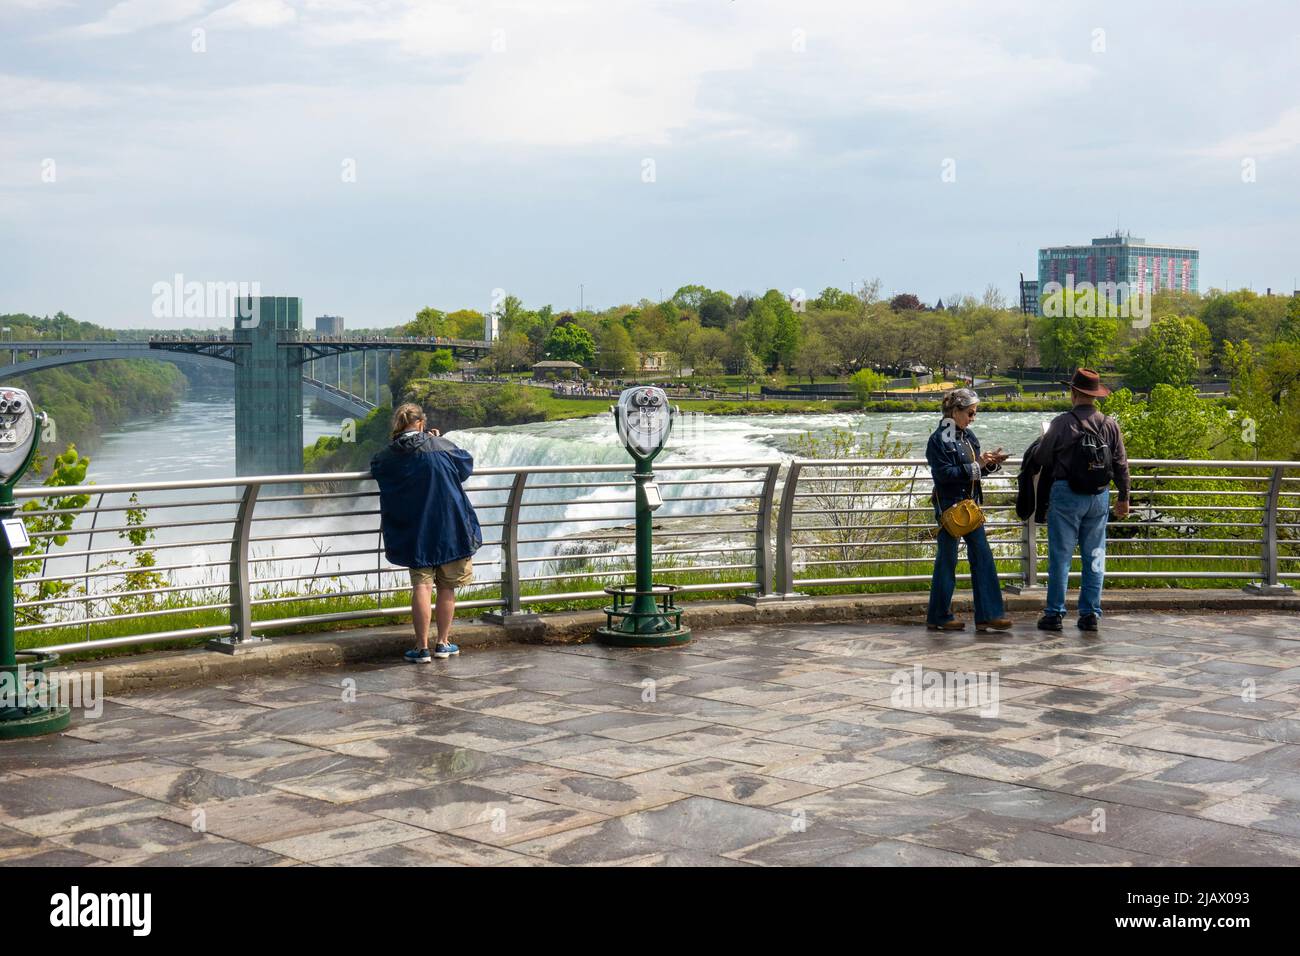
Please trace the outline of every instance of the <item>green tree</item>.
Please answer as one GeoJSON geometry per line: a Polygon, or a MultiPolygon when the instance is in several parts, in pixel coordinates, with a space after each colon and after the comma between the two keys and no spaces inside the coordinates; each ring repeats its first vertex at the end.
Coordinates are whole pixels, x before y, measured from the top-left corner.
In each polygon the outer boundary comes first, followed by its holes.
{"type": "Polygon", "coordinates": [[[745,335],[750,349],[768,369],[772,367],[773,343],[777,321],[776,316],[770,305],[765,300],[754,300],[751,304],[745,323],[745,335]]]}
{"type": "Polygon", "coordinates": [[[1224,342],[1224,358],[1232,373],[1232,394],[1236,400],[1238,416],[1246,442],[1250,445],[1255,458],[1290,460],[1300,456],[1300,343],[1276,342],[1259,351],[1248,342],[1238,343],[1224,342]]]}
{"type": "Polygon", "coordinates": [[[713,291],[703,298],[698,311],[702,327],[720,329],[725,328],[731,320],[733,313],[734,301],[730,295],[721,291],[713,291]]]}
{"type": "Polygon", "coordinates": [[[452,351],[448,349],[438,349],[431,354],[429,362],[429,372],[434,375],[450,373],[456,369],[456,362],[452,351]]]}
{"type": "Polygon", "coordinates": [[[596,353],[596,344],[590,332],[576,323],[557,325],[545,339],[544,348],[545,352],[552,360],[571,361],[584,365],[592,364],[596,353]]]}
{"type": "Polygon", "coordinates": [[[600,369],[619,377],[637,372],[639,366],[638,357],[630,335],[621,322],[615,321],[609,324],[602,335],[600,345],[600,369]]]}
{"type": "Polygon", "coordinates": [[[768,360],[771,367],[782,366],[788,369],[793,365],[800,338],[800,325],[799,318],[784,293],[774,289],[764,294],[763,301],[772,311],[774,320],[768,360]]]}
{"type": "Polygon", "coordinates": [[[683,319],[670,328],[663,343],[669,353],[670,362],[676,369],[676,373],[680,378],[684,373],[684,369],[694,363],[701,330],[697,323],[683,319]]]}
{"type": "Polygon", "coordinates": [[[869,369],[861,369],[853,374],[849,381],[860,405],[866,405],[870,399],[872,393],[883,391],[888,380],[883,374],[869,369]]]}
{"type": "MultiPolygon", "coordinates": [[[[51,548],[66,545],[67,534],[72,528],[79,510],[89,502],[91,496],[85,493],[64,495],[56,493],[39,499],[30,499],[19,508],[29,534],[30,544],[15,561],[15,577],[22,599],[36,601],[61,597],[71,592],[74,586],[71,580],[65,578],[37,581],[24,586],[23,578],[45,577],[46,562],[51,548]]],[[[53,489],[84,485],[90,459],[79,454],[74,444],[69,444],[63,453],[53,459],[50,472],[42,484],[53,489]]],[[[19,609],[20,623],[38,623],[45,620],[45,606],[39,606],[19,609]]],[[[39,471],[43,462],[38,462],[35,469],[39,471]]]]}
{"type": "Polygon", "coordinates": [[[1221,453],[1221,447],[1233,440],[1236,431],[1226,408],[1221,405],[1200,400],[1193,387],[1156,384],[1146,401],[1136,401],[1128,388],[1120,388],[1099,404],[1103,412],[1116,418],[1120,425],[1129,458],[1204,459],[1221,453]]]}
{"type": "Polygon", "coordinates": [[[447,335],[449,330],[446,313],[428,306],[417,312],[415,319],[403,326],[401,334],[406,336],[419,337],[434,337],[447,335]]]}
{"type": "Polygon", "coordinates": [[[861,303],[856,296],[834,287],[827,287],[810,303],[812,307],[820,311],[855,311],[861,303]]]}
{"type": "Polygon", "coordinates": [[[1130,348],[1123,364],[1127,384],[1139,390],[1148,390],[1161,383],[1177,387],[1192,384],[1208,356],[1210,348],[1210,334],[1208,328],[1195,317],[1171,316],[1155,319],[1148,331],[1130,348]]]}
{"type": "Polygon", "coordinates": [[[475,310],[463,309],[448,314],[446,318],[446,325],[449,337],[473,340],[482,340],[485,332],[485,317],[475,310]]]}
{"type": "MultiPolygon", "coordinates": [[[[527,336],[517,330],[502,334],[493,344],[488,354],[482,361],[484,368],[494,374],[501,374],[527,366],[533,357],[532,348],[527,336]]],[[[399,393],[395,392],[395,400],[399,393]]]]}
{"type": "Polygon", "coordinates": [[[1072,369],[1080,367],[1094,368],[1108,360],[1112,354],[1119,329],[1117,319],[1076,316],[1068,317],[1040,317],[1037,322],[1037,340],[1043,363],[1054,368],[1072,369]]]}
{"type": "Polygon", "coordinates": [[[109,608],[112,615],[133,613],[157,607],[161,602],[160,590],[169,584],[166,576],[155,570],[157,562],[156,551],[144,546],[155,538],[155,529],[147,525],[148,517],[146,509],[140,508],[138,496],[133,492],[129,499],[129,506],[124,513],[126,526],[117,532],[119,539],[124,540],[133,548],[121,557],[108,560],[103,567],[121,567],[125,569],[119,581],[111,590],[119,596],[110,601],[109,608]]]}
{"type": "Polygon", "coordinates": [[[682,308],[698,313],[703,303],[712,291],[703,285],[693,284],[695,285],[686,285],[676,290],[670,300],[674,304],[682,308]]]}
{"type": "Polygon", "coordinates": [[[810,384],[814,384],[816,376],[828,374],[834,366],[834,357],[831,345],[819,331],[814,329],[807,332],[797,350],[794,361],[794,367],[798,375],[807,377],[810,384]]]}
{"type": "Polygon", "coordinates": [[[1292,295],[1288,301],[1286,312],[1279,326],[1278,333],[1278,340],[1300,344],[1300,295],[1292,295]]]}

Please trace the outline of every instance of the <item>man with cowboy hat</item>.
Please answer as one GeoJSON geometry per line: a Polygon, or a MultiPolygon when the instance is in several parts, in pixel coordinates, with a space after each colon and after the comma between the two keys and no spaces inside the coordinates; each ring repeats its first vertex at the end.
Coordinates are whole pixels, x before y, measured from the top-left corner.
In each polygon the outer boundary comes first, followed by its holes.
{"type": "Polygon", "coordinates": [[[1033,461],[1051,476],[1048,514],[1049,569],[1046,611],[1037,624],[1041,630],[1061,631],[1069,571],[1077,545],[1082,559],[1078,628],[1087,631],[1097,631],[1103,581],[1110,484],[1113,479],[1119,493],[1114,513],[1121,520],[1129,514],[1130,475],[1122,436],[1117,421],[1104,415],[1095,407],[1095,400],[1110,394],[1095,370],[1079,368],[1070,383],[1073,409],[1056,417],[1039,443],[1033,461]]]}

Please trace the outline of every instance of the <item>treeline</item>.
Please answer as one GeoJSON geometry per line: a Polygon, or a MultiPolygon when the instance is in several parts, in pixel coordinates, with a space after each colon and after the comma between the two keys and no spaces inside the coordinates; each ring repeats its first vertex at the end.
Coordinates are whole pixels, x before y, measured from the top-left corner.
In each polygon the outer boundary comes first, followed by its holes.
{"type": "MultiPolygon", "coordinates": [[[[666,370],[681,375],[689,368],[699,377],[730,373],[754,381],[778,370],[809,379],[882,366],[896,367],[916,362],[945,371],[959,365],[980,369],[1025,367],[1031,358],[1025,316],[1009,307],[994,289],[981,298],[959,297],[937,311],[927,310],[913,295],[881,299],[879,281],[871,281],[852,294],[830,287],[808,300],[773,289],[761,294],[732,294],[698,285],[683,286],[667,299],[557,315],[549,305],[530,310],[515,296],[506,296],[496,311],[499,338],[480,366],[493,373],[522,369],[542,360],[574,361],[593,371],[617,377],[636,374],[646,354],[662,354],[666,370]]],[[[485,316],[469,309],[449,313],[427,307],[400,334],[481,338],[485,316]]],[[[408,382],[448,367],[450,354],[405,355],[393,367],[394,394],[408,382]]]]}
{"type": "MultiPolygon", "coordinates": [[[[92,362],[43,370],[6,381],[10,384],[27,390],[37,407],[52,417],[56,439],[52,451],[61,451],[69,442],[84,450],[94,450],[104,432],[113,430],[132,417],[169,411],[186,389],[186,378],[175,365],[149,360],[113,360],[92,362]]],[[[59,311],[53,318],[14,314],[0,316],[5,340],[65,339],[100,340],[116,338],[114,331],[76,320],[59,311]]],[[[0,341],[0,367],[10,363],[10,353],[0,341]]]]}
{"type": "MultiPolygon", "coordinates": [[[[593,371],[617,375],[635,374],[646,353],[665,353],[669,371],[760,376],[779,370],[802,377],[849,374],[864,368],[920,364],[945,373],[956,367],[976,376],[1040,366],[1067,371],[1082,365],[1113,369],[1130,377],[1130,384],[1143,389],[1164,380],[1159,360],[1172,339],[1187,346],[1176,369],[1189,381],[1197,375],[1231,372],[1225,343],[1249,342],[1258,348],[1286,336],[1288,328],[1300,322],[1300,298],[1215,290],[1205,295],[1161,291],[1153,297],[1150,317],[1127,317],[1085,304],[1083,292],[1068,316],[1032,318],[1013,308],[993,286],[980,297],[957,295],[928,306],[908,292],[883,300],[879,281],[869,281],[850,293],[831,287],[808,299],[776,290],[736,296],[699,285],[682,286],[668,300],[557,315],[550,305],[530,310],[515,296],[505,297],[495,313],[500,338],[481,366],[492,372],[522,369],[545,359],[574,361],[593,371]],[[1155,326],[1171,318],[1186,320],[1160,329],[1155,326]]],[[[485,315],[471,309],[448,312],[426,307],[400,334],[481,338],[485,315]]],[[[450,354],[412,354],[397,362],[397,380],[403,382],[451,367],[450,354]]]]}

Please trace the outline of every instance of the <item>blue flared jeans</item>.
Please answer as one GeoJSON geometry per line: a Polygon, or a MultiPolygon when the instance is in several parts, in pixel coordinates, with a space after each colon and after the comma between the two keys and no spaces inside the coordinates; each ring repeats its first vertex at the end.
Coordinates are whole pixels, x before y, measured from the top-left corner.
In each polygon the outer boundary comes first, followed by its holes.
{"type": "MultiPolygon", "coordinates": [[[[994,559],[984,528],[981,527],[964,536],[971,574],[975,621],[979,623],[1000,618],[1004,615],[1003,599],[994,559]]],[[[941,527],[938,531],[937,554],[932,579],[926,623],[939,626],[953,619],[950,607],[956,584],[956,571],[958,560],[958,540],[941,527]]],[[[939,501],[936,507],[936,521],[941,511],[957,502],[953,501],[939,501]]]]}

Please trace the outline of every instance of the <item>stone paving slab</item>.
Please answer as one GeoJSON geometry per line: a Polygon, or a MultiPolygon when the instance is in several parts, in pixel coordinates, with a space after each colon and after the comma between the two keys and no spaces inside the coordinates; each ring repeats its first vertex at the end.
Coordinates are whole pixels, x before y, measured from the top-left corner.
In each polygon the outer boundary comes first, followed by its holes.
{"type": "Polygon", "coordinates": [[[1300,616],[1267,610],[1228,613],[1117,609],[1097,634],[1038,632],[1023,614],[1007,634],[942,633],[887,620],[803,622],[775,617],[701,631],[687,647],[643,651],[572,644],[469,646],[458,659],[414,667],[393,659],[234,679],[217,674],[206,684],[112,694],[99,718],[81,716],[60,736],[0,743],[0,865],[409,866],[531,865],[722,866],[1297,865],[1300,854],[1300,616]]]}

